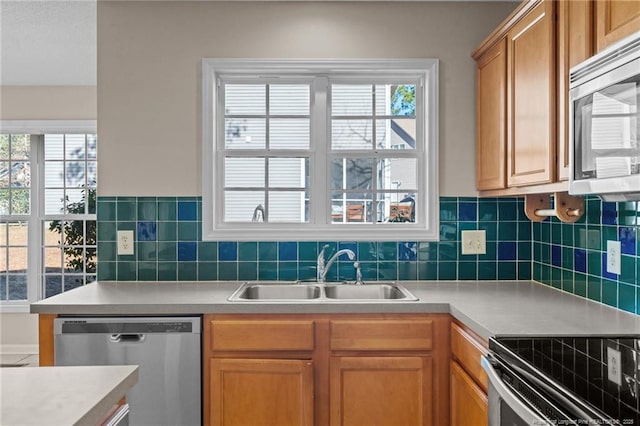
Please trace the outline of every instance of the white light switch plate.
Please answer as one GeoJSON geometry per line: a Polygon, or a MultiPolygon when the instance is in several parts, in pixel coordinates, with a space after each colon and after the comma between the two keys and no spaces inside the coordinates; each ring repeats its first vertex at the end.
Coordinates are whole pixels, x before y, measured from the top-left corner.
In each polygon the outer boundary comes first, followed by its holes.
{"type": "Polygon", "coordinates": [[[606,268],[609,273],[620,275],[621,273],[621,243],[618,241],[607,241],[607,262],[606,268]]]}
{"type": "Polygon", "coordinates": [[[466,231],[462,230],[461,232],[462,244],[462,254],[465,255],[482,254],[486,254],[486,233],[484,230],[466,231]]]}
{"type": "Polygon", "coordinates": [[[117,255],[134,255],[134,234],[132,230],[122,230],[117,232],[117,255]]]}

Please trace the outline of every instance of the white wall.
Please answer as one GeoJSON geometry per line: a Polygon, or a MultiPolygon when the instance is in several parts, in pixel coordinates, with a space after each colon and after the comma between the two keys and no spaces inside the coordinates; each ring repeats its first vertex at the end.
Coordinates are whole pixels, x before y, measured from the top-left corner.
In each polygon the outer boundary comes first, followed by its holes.
{"type": "Polygon", "coordinates": [[[440,58],[440,161],[441,196],[475,196],[475,67],[470,53],[517,4],[510,2],[489,3],[469,2],[323,2],[168,2],[98,2],[98,114],[100,195],[172,196],[181,195],[201,195],[201,137],[200,126],[201,84],[200,61],[204,58],[440,58]]]}

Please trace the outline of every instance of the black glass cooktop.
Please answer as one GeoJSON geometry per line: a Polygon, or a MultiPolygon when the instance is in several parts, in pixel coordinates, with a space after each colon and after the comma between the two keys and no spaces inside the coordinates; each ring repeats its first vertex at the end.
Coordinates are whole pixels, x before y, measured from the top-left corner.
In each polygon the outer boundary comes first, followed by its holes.
{"type": "MultiPolygon", "coordinates": [[[[551,338],[547,337],[529,338],[500,338],[494,339],[518,357],[520,362],[533,366],[535,370],[550,379],[571,395],[602,413],[603,424],[640,425],[640,334],[639,336],[619,338],[573,337],[551,338]],[[608,353],[614,354],[614,358],[617,351],[620,355],[620,383],[608,380],[608,353]]],[[[505,350],[491,341],[490,348],[499,355],[505,350]]]]}

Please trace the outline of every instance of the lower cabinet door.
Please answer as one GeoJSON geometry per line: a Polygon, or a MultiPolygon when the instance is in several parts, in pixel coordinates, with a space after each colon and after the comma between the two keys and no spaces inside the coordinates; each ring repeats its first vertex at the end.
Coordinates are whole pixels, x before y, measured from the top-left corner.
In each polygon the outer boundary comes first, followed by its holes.
{"type": "Polygon", "coordinates": [[[451,362],[450,369],[450,387],[451,397],[450,401],[451,419],[451,426],[487,426],[488,422],[487,397],[483,391],[459,365],[455,362],[451,362]]]}
{"type": "Polygon", "coordinates": [[[246,426],[250,425],[273,426],[313,426],[313,363],[309,360],[242,359],[214,359],[210,360],[211,374],[211,402],[211,426],[246,426]]]}
{"type": "Polygon", "coordinates": [[[414,357],[332,357],[330,367],[330,426],[419,426],[432,425],[433,408],[432,385],[432,358],[425,356],[414,357]]]}

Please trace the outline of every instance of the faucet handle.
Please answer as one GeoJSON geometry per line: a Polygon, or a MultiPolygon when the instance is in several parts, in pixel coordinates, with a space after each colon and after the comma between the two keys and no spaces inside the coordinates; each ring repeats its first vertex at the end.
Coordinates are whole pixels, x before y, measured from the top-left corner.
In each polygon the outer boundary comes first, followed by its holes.
{"type": "Polygon", "coordinates": [[[362,274],[360,263],[359,261],[355,261],[353,264],[353,265],[356,270],[356,278],[355,285],[360,285],[364,284],[362,274]]]}

